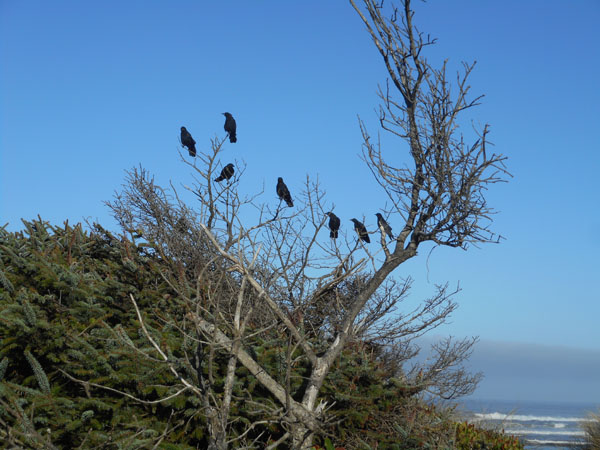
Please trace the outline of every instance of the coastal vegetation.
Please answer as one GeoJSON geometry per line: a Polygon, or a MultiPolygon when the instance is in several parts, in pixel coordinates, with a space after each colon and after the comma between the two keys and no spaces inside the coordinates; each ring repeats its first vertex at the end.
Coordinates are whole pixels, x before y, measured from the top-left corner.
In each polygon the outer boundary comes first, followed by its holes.
{"type": "Polygon", "coordinates": [[[590,413],[587,421],[583,422],[582,427],[586,435],[586,441],[590,450],[600,450],[600,411],[597,413],[590,413]]]}
{"type": "MultiPolygon", "coordinates": [[[[0,231],[0,440],[6,448],[208,448],[209,418],[197,395],[178,395],[170,369],[162,363],[148,359],[143,352],[151,350],[130,297],[135,296],[147,328],[161,348],[173,349],[168,359],[188,378],[198,383],[197,365],[185,358],[184,349],[194,344],[169,323],[169,318],[183,311],[177,295],[159,273],[163,262],[148,243],[135,243],[123,236],[117,236],[98,225],[87,231],[80,225],[54,226],[40,219],[25,222],[21,232],[0,231]]],[[[523,446],[514,438],[456,421],[451,411],[428,403],[398,376],[400,367],[383,349],[358,341],[347,348],[337,360],[321,394],[329,404],[330,421],[322,427],[315,441],[316,448],[327,448],[326,441],[338,448],[404,448],[519,449],[523,446]]],[[[259,421],[254,406],[269,401],[269,394],[242,368],[238,370],[230,417],[231,434],[246,435],[250,448],[265,448],[285,433],[283,427],[272,420],[262,428],[246,429],[259,421]]],[[[248,349],[270,373],[279,371],[286,356],[285,338],[275,329],[269,339],[262,338],[248,349]]],[[[222,395],[228,360],[222,356],[214,357],[212,368],[200,364],[201,377],[214,376],[215,395],[222,395]]],[[[300,384],[305,367],[294,367],[289,379],[300,384]]]]}

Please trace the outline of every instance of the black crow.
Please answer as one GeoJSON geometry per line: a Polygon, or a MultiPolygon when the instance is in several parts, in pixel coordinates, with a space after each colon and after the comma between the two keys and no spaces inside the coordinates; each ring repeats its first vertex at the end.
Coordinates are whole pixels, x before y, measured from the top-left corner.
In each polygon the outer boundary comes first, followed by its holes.
{"type": "Polygon", "coordinates": [[[233,175],[235,171],[234,166],[231,162],[224,167],[223,168],[219,176],[215,180],[217,183],[226,179],[229,180],[233,175]]]}
{"type": "Polygon", "coordinates": [[[329,221],[328,225],[330,230],[330,238],[336,239],[338,236],[338,231],[340,227],[341,223],[340,218],[336,216],[333,212],[327,212],[326,215],[329,216],[329,221]]]}
{"type": "Polygon", "coordinates": [[[370,243],[370,239],[367,231],[363,223],[360,222],[356,219],[354,218],[350,220],[354,223],[354,228],[355,230],[358,234],[360,239],[367,243],[370,243]]]}
{"type": "Polygon", "coordinates": [[[393,239],[392,228],[382,216],[380,213],[376,213],[377,221],[377,223],[381,231],[386,234],[391,239],[393,239]]]}
{"type": "Polygon", "coordinates": [[[277,194],[280,199],[285,201],[289,207],[293,207],[293,203],[290,192],[289,191],[287,187],[282,178],[283,177],[278,177],[278,182],[276,188],[276,190],[277,194]]]}
{"type": "Polygon", "coordinates": [[[187,147],[189,154],[189,156],[194,157],[196,156],[196,150],[195,146],[196,142],[195,141],[192,137],[190,133],[186,130],[186,128],[182,126],[181,129],[181,140],[182,146],[187,147]]]}
{"type": "Polygon", "coordinates": [[[236,122],[232,115],[228,112],[224,112],[226,113],[222,113],[226,118],[224,126],[225,131],[229,134],[230,143],[235,143],[237,142],[236,131],[236,122]]]}

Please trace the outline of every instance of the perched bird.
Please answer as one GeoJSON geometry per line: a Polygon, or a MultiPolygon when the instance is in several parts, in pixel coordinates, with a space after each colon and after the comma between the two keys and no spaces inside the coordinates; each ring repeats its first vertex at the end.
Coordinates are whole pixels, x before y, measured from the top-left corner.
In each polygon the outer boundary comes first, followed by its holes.
{"type": "Polygon", "coordinates": [[[360,222],[356,219],[354,218],[350,220],[354,223],[354,228],[355,230],[358,234],[360,239],[367,243],[370,243],[370,239],[367,231],[363,223],[360,222]]]}
{"type": "Polygon", "coordinates": [[[292,207],[293,207],[293,203],[290,192],[289,192],[288,188],[281,177],[278,177],[278,182],[276,187],[276,191],[279,198],[287,203],[287,206],[292,207]]]}
{"type": "Polygon", "coordinates": [[[329,221],[328,225],[330,230],[330,238],[336,239],[338,236],[338,231],[340,227],[341,223],[340,218],[336,216],[333,212],[328,212],[325,214],[329,217],[329,221]]]}
{"type": "Polygon", "coordinates": [[[380,213],[376,213],[377,221],[377,223],[381,231],[386,234],[391,239],[393,239],[392,228],[382,216],[380,213]]]}
{"type": "Polygon", "coordinates": [[[233,176],[235,171],[234,166],[231,162],[224,167],[223,168],[219,176],[215,180],[215,182],[220,182],[226,179],[228,180],[233,176]]]}
{"type": "Polygon", "coordinates": [[[230,143],[235,143],[237,142],[236,131],[236,122],[232,115],[228,112],[224,112],[226,113],[222,113],[226,118],[224,126],[225,131],[229,134],[230,143]]]}
{"type": "Polygon", "coordinates": [[[182,126],[181,129],[181,140],[182,146],[187,147],[189,154],[189,156],[194,157],[196,156],[196,150],[195,146],[196,142],[195,141],[192,137],[190,133],[186,130],[186,128],[182,126]]]}

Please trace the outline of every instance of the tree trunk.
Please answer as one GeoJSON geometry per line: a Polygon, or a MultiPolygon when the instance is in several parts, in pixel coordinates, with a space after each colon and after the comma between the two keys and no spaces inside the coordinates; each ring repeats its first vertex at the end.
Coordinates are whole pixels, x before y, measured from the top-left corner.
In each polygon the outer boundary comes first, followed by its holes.
{"type": "Polygon", "coordinates": [[[312,448],[313,444],[314,433],[311,431],[301,423],[296,423],[298,424],[293,425],[291,430],[292,440],[292,450],[308,450],[312,448]]]}

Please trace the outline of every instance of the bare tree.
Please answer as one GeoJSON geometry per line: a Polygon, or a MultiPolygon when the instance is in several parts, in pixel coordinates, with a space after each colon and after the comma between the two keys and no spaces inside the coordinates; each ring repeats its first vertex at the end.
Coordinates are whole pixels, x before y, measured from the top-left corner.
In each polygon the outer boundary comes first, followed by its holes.
{"type": "MultiPolygon", "coordinates": [[[[382,231],[378,250],[367,249],[354,234],[335,240],[327,239],[326,212],[333,210],[319,184],[307,178],[302,193],[296,196],[294,209],[263,193],[242,198],[239,182],[244,173],[243,164],[237,163],[236,176],[224,183],[213,182],[223,164],[224,140],[213,139],[209,152],[199,152],[199,163],[189,164],[196,174],[196,186],[185,187],[197,197],[199,207],[190,207],[180,199],[174,187],[163,191],[142,168],[131,171],[125,189],[108,205],[131,239],[145,239],[162,262],[160,272],[176,293],[182,308],[179,316],[160,317],[165,324],[180,331],[187,341],[182,361],[176,361],[173,350],[157,344],[151,329],[143,328],[154,349],[142,353],[169,366],[181,395],[195,394],[201,398],[211,437],[211,448],[253,447],[255,439],[267,437],[268,424],[275,423],[285,431],[271,439],[274,446],[287,440],[294,449],[308,448],[327,421],[327,400],[318,396],[335,360],[349,342],[360,341],[388,347],[388,358],[395,361],[410,395],[427,390],[448,399],[473,390],[479,376],[467,374],[461,367],[475,340],[446,340],[434,346],[435,357],[430,364],[404,370],[401,365],[416,353],[411,340],[444,323],[456,307],[452,291],[445,284],[413,311],[402,308],[412,280],[392,277],[393,270],[415,255],[423,242],[466,249],[469,243],[497,242],[498,238],[490,229],[493,211],[485,200],[485,189],[508,176],[503,164],[506,157],[489,152],[489,128],[486,124],[471,144],[459,133],[459,116],[477,104],[481,97],[469,99],[467,79],[474,66],[466,63],[451,91],[444,62],[438,70],[425,59],[424,50],[435,42],[415,29],[409,0],[396,9],[369,0],[360,8],[351,0],[383,58],[391,80],[379,93],[383,102],[378,113],[381,127],[406,143],[407,163],[399,168],[390,163],[379,143],[373,142],[362,120],[363,158],[391,205],[386,215],[391,223],[404,223],[397,237],[389,243],[382,231]],[[247,391],[233,393],[241,365],[271,395],[268,401],[256,399],[247,391]],[[231,414],[232,401],[248,404],[256,418],[239,431],[231,414]],[[255,348],[266,346],[278,348],[282,356],[276,370],[265,366],[255,348]],[[218,357],[227,358],[222,384],[215,381],[218,357]],[[303,368],[304,378],[298,381],[298,368],[303,368]]],[[[132,298],[141,323],[146,321],[132,298]]]]}

